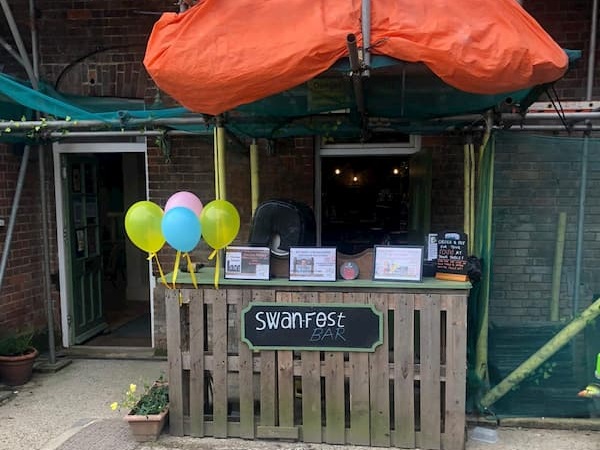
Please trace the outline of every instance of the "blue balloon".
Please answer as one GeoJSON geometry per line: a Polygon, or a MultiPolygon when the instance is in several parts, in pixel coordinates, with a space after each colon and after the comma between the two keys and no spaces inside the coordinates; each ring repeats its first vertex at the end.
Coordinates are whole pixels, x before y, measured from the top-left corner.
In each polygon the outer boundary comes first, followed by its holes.
{"type": "Polygon", "coordinates": [[[162,218],[161,227],[163,235],[168,244],[176,250],[183,252],[189,252],[193,250],[201,239],[201,226],[198,216],[191,209],[184,207],[175,207],[166,212],[162,218]]]}

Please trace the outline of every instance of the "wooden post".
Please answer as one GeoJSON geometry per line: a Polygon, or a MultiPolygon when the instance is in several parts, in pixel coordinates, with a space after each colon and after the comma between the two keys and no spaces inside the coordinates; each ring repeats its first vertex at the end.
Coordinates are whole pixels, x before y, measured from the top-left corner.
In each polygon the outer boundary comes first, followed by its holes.
{"type": "Polygon", "coordinates": [[[394,395],[396,441],[393,445],[404,448],[415,448],[415,419],[414,380],[414,363],[415,359],[414,348],[415,341],[414,336],[414,315],[415,305],[414,294],[400,294],[392,296],[391,301],[394,313],[394,395]]]}
{"type": "Polygon", "coordinates": [[[389,355],[388,304],[388,295],[383,293],[368,294],[368,303],[373,304],[383,315],[384,338],[382,344],[377,347],[374,353],[369,353],[370,389],[370,410],[371,432],[371,445],[375,446],[390,447],[390,400],[389,377],[389,355]]]}
{"type": "Polygon", "coordinates": [[[210,291],[212,297],[213,341],[213,411],[214,423],[213,428],[214,436],[223,438],[227,437],[228,395],[227,332],[227,290],[206,290],[207,295],[210,291]]]}
{"type": "Polygon", "coordinates": [[[179,297],[182,294],[180,290],[171,289],[166,291],[165,301],[167,328],[167,348],[169,363],[168,379],[169,383],[169,431],[171,435],[178,436],[183,436],[184,432],[183,419],[183,392],[181,342],[181,323],[179,297]]]}
{"type": "MultiPolygon", "coordinates": [[[[277,400],[276,393],[276,351],[260,351],[260,426],[267,427],[273,427],[276,423],[276,404],[277,400]]],[[[258,301],[275,301],[275,290],[255,290],[253,293],[253,300],[258,301]]]]}
{"type": "MultiPolygon", "coordinates": [[[[247,344],[240,341],[238,344],[239,358],[239,379],[240,401],[240,437],[244,439],[253,439],[255,434],[254,401],[254,384],[253,361],[253,353],[247,345],[247,344]]],[[[241,290],[242,296],[240,305],[238,307],[238,323],[241,323],[241,312],[249,303],[251,299],[251,291],[247,289],[241,290]]]]}
{"type": "Polygon", "coordinates": [[[207,400],[204,395],[205,389],[204,338],[205,317],[204,316],[204,290],[193,290],[190,294],[189,311],[190,321],[190,340],[189,344],[190,348],[190,400],[190,417],[191,435],[195,437],[204,437],[204,407],[207,400]]]}
{"type": "MultiPolygon", "coordinates": [[[[302,410],[303,438],[303,442],[320,443],[323,441],[322,432],[322,414],[321,391],[321,370],[320,351],[302,351],[300,355],[302,367],[301,380],[302,410]]],[[[293,294],[296,302],[317,303],[318,299],[316,294],[309,292],[301,292],[293,294]]]]}
{"type": "MultiPolygon", "coordinates": [[[[294,423],[294,397],[293,374],[293,353],[289,350],[277,351],[277,365],[278,374],[277,378],[278,388],[277,387],[278,396],[279,427],[293,427],[294,423]]],[[[276,301],[282,303],[289,303],[293,300],[290,292],[286,292],[277,294],[276,301]]]]}
{"type": "MultiPolygon", "coordinates": [[[[344,361],[343,352],[337,351],[324,351],[325,375],[325,394],[326,416],[325,442],[332,444],[345,444],[345,410],[344,387],[344,361]]],[[[327,292],[320,294],[320,303],[341,303],[342,299],[342,293],[327,292]]]]}
{"type": "Polygon", "coordinates": [[[440,296],[436,294],[421,294],[417,295],[421,305],[420,326],[421,333],[420,346],[420,380],[421,442],[421,447],[425,449],[441,449],[441,416],[440,405],[441,393],[440,370],[440,322],[441,318],[440,309],[440,296]]]}
{"type": "MultiPolygon", "coordinates": [[[[350,435],[349,443],[357,445],[370,445],[370,391],[364,387],[369,385],[370,372],[369,371],[369,354],[362,352],[354,352],[350,353],[349,360],[351,366],[350,385],[350,435]]],[[[367,294],[363,293],[344,293],[344,303],[367,304],[367,294]]]]}
{"type": "Polygon", "coordinates": [[[466,374],[467,323],[467,303],[463,296],[443,296],[442,301],[446,311],[447,336],[446,343],[446,373],[445,396],[445,448],[460,449],[464,447],[465,439],[465,422],[466,374]]]}

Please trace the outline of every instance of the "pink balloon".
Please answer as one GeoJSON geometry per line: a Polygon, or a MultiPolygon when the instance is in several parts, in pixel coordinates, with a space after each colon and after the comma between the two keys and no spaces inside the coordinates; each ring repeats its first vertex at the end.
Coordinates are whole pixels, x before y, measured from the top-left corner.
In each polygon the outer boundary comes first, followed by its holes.
{"type": "Polygon", "coordinates": [[[177,207],[183,207],[187,208],[191,210],[199,217],[201,212],[203,208],[203,205],[199,198],[194,194],[190,192],[185,191],[181,191],[172,195],[168,200],[165,206],[164,211],[165,213],[171,209],[177,207]]]}

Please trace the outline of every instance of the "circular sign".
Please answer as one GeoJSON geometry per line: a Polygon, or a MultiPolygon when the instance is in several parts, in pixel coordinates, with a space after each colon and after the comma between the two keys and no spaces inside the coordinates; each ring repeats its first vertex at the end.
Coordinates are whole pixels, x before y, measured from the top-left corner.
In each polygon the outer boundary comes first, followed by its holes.
{"type": "Polygon", "coordinates": [[[341,277],[345,280],[352,280],[357,278],[359,274],[359,270],[358,266],[355,262],[351,261],[347,261],[340,266],[340,273],[341,277]]]}

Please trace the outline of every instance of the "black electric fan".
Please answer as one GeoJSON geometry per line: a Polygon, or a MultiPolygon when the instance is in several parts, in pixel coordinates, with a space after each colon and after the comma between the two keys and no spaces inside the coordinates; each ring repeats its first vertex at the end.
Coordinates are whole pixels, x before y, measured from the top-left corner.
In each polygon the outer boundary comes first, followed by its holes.
{"type": "Polygon", "coordinates": [[[272,253],[279,256],[283,256],[289,253],[289,248],[296,246],[314,246],[316,242],[316,224],[314,214],[311,208],[304,203],[288,200],[275,199],[266,201],[260,204],[255,211],[250,232],[249,245],[270,247],[272,253]]]}

